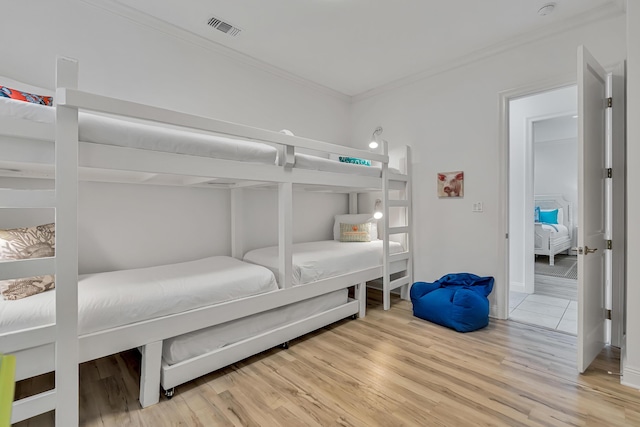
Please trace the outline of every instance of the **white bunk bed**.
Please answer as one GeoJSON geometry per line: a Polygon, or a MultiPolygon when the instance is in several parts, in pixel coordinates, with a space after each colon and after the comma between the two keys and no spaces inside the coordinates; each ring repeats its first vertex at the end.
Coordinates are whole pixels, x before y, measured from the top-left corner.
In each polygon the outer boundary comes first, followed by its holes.
{"type": "Polygon", "coordinates": [[[554,224],[549,224],[542,222],[535,222],[534,240],[535,244],[534,251],[535,255],[545,255],[549,257],[549,265],[554,266],[554,258],[556,254],[569,250],[572,246],[573,227],[571,203],[565,199],[563,195],[558,194],[554,195],[534,195],[535,207],[543,212],[547,211],[557,211],[557,220],[554,224]]]}
{"type": "MultiPolygon", "coordinates": [[[[56,291],[35,296],[55,301],[55,317],[33,327],[0,331],[0,352],[17,354],[17,380],[56,370],[56,389],[14,403],[13,423],[56,408],[56,425],[78,425],[78,363],[138,347],[143,353],[139,400],[144,407],[158,402],[161,381],[165,390],[346,317],[364,315],[366,282],[382,276],[387,286],[384,292],[403,285],[405,291],[411,280],[411,255],[409,242],[402,253],[390,255],[389,234],[410,233],[410,222],[401,227],[385,227],[383,245],[383,264],[322,279],[293,287],[292,200],[294,183],[319,188],[335,187],[350,194],[350,210],[354,209],[355,192],[383,190],[386,218],[390,206],[406,207],[410,216],[410,172],[403,174],[389,172],[386,143],[383,154],[374,153],[86,93],[77,90],[77,61],[59,58],[57,65],[55,107],[44,113],[56,118],[33,121],[29,115],[0,117],[1,168],[20,169],[24,176],[55,177],[55,190],[0,190],[0,208],[52,207],[56,209],[56,257],[3,262],[0,281],[56,273],[56,291]],[[79,179],[142,183],[167,183],[167,175],[174,185],[205,186],[211,182],[230,183],[232,215],[232,256],[242,260],[242,228],[237,219],[242,208],[242,189],[260,181],[278,185],[279,228],[277,270],[278,288],[222,302],[210,300],[203,306],[185,307],[179,312],[156,313],[145,319],[137,318],[125,323],[87,328],[83,322],[78,323],[77,192],[79,179]],[[296,306],[305,316],[295,315],[287,323],[278,323],[233,343],[225,342],[197,355],[175,356],[168,350],[180,340],[208,327],[218,328],[217,336],[234,321],[245,321],[252,316],[264,316],[286,306],[296,306]],[[191,151],[194,145],[169,146],[166,135],[185,130],[195,132],[196,147],[201,139],[214,133],[224,146],[228,138],[241,139],[250,151],[267,152],[264,158],[240,159],[220,153],[210,154],[208,142],[191,151]],[[89,112],[128,117],[131,122],[124,138],[131,138],[142,126],[139,121],[162,123],[163,129],[152,137],[138,139],[135,147],[111,145],[104,128],[114,119],[92,116],[89,112]],[[370,159],[382,165],[378,172],[369,168],[365,175],[351,172],[362,169],[323,160],[305,166],[305,155],[295,153],[297,148],[370,159]],[[390,265],[400,262],[407,273],[402,280],[390,281],[390,273],[400,270],[390,265]],[[308,305],[312,298],[335,298],[325,305],[310,303],[320,309],[310,314],[308,305]],[[407,200],[395,202],[388,198],[392,188],[403,190],[407,200]],[[356,300],[346,299],[346,288],[356,285],[356,300]],[[274,146],[279,154],[277,164],[273,155],[274,146]]],[[[389,298],[385,292],[385,309],[389,298]]]]}

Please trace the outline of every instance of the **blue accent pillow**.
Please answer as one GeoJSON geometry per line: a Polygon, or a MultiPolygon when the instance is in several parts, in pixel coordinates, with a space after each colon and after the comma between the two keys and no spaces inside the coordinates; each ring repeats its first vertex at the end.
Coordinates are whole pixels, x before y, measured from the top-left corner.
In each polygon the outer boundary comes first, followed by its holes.
{"type": "Polygon", "coordinates": [[[536,223],[540,222],[540,207],[536,205],[534,215],[534,220],[536,223]]]}
{"type": "Polygon", "coordinates": [[[410,294],[413,305],[414,316],[451,328],[459,332],[467,332],[476,330],[487,326],[489,322],[489,301],[487,297],[492,291],[494,283],[494,277],[480,277],[469,273],[447,274],[434,283],[417,282],[412,285],[410,294]]]}
{"type": "Polygon", "coordinates": [[[554,209],[556,210],[544,211],[540,211],[539,216],[539,222],[551,224],[558,224],[558,209],[554,209]]]}
{"type": "Polygon", "coordinates": [[[371,166],[371,162],[372,161],[363,159],[350,157],[339,156],[339,160],[340,162],[349,163],[367,166],[371,166]]]}

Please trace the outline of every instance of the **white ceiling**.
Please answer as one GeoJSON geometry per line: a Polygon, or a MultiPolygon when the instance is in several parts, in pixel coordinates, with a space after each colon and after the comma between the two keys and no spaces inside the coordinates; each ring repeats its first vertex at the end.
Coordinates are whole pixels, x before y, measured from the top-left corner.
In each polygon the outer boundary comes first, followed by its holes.
{"type": "Polygon", "coordinates": [[[112,0],[127,8],[134,19],[149,19],[180,32],[186,31],[212,43],[219,49],[279,72],[301,78],[350,96],[358,95],[409,76],[442,68],[468,58],[491,52],[592,20],[623,13],[624,0],[557,0],[554,12],[546,16],[538,16],[537,10],[549,1],[541,0],[253,0],[112,0]],[[205,24],[212,15],[242,29],[238,37],[231,37],[205,24]]]}

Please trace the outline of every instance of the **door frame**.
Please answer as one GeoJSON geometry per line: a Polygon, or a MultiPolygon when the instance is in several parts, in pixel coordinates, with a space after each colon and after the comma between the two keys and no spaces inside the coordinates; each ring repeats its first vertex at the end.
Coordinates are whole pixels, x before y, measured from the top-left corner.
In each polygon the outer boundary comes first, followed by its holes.
{"type": "Polygon", "coordinates": [[[499,109],[499,157],[500,161],[499,180],[499,194],[498,203],[499,209],[500,235],[504,237],[499,240],[497,256],[504,261],[502,268],[502,275],[504,282],[497,288],[497,304],[496,317],[505,320],[509,318],[509,240],[508,236],[509,228],[509,113],[509,104],[511,100],[553,90],[575,85],[577,81],[577,74],[565,76],[543,81],[503,91],[498,93],[499,109]]]}
{"type": "MultiPolygon", "coordinates": [[[[496,318],[506,320],[509,316],[509,216],[509,104],[511,100],[577,84],[577,73],[558,77],[498,92],[499,112],[499,134],[498,155],[500,160],[498,205],[500,226],[499,231],[504,238],[499,239],[497,254],[503,261],[501,274],[505,281],[496,287],[496,318]]],[[[624,323],[626,275],[625,253],[626,245],[626,224],[625,209],[613,211],[614,222],[612,228],[614,247],[618,251],[612,262],[612,267],[621,273],[612,277],[612,303],[611,345],[624,347],[625,324],[624,323]]],[[[618,170],[618,176],[624,176],[626,163],[625,118],[625,87],[620,85],[620,81],[625,82],[626,62],[610,67],[605,67],[606,71],[618,79],[618,85],[613,86],[614,107],[622,111],[613,123],[614,138],[612,142],[613,157],[612,161],[614,170],[618,170]]],[[[613,190],[615,204],[626,199],[626,183],[622,180],[613,190]]]]}

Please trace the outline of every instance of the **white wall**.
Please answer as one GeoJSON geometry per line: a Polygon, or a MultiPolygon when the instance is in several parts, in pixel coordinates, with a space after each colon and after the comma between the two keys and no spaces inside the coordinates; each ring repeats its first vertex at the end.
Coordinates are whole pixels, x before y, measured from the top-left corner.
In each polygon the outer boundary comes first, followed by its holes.
{"type": "Polygon", "coordinates": [[[627,4],[627,117],[627,243],[626,317],[626,352],[622,353],[623,365],[623,383],[640,389],[640,311],[637,306],[640,299],[640,246],[640,225],[637,220],[640,216],[640,192],[636,191],[640,183],[640,170],[637,166],[640,162],[640,112],[640,2],[629,0],[627,4]]]}
{"type": "MultiPolygon", "coordinates": [[[[7,19],[0,27],[0,75],[41,87],[53,88],[56,55],[70,56],[79,60],[79,87],[84,90],[172,109],[273,130],[290,129],[297,135],[344,144],[349,134],[349,101],[343,97],[289,80],[233,60],[213,51],[176,38],[77,0],[36,0],[28,2],[7,2],[2,11],[8,16],[28,18],[28,31],[24,19],[7,19]]],[[[94,183],[83,183],[80,188],[80,271],[90,272],[159,264],[230,252],[229,195],[227,191],[94,183]]],[[[333,213],[346,213],[346,195],[324,195],[312,202],[297,204],[294,239],[303,240],[330,234],[333,213]]],[[[277,230],[277,222],[271,214],[266,220],[251,225],[260,232],[247,233],[248,247],[277,243],[274,232],[263,234],[264,229],[277,230]]],[[[4,211],[0,217],[0,227],[21,222],[23,213],[4,211]]],[[[259,199],[247,201],[247,211],[254,212],[264,209],[275,211],[275,199],[267,206],[259,199]]],[[[0,186],[16,186],[5,178],[0,178],[0,186]]]]}
{"type": "MultiPolygon", "coordinates": [[[[509,104],[509,265],[510,287],[512,291],[534,293],[534,194],[556,194],[560,191],[552,191],[548,193],[539,193],[534,190],[534,164],[533,129],[534,123],[551,118],[576,113],[577,107],[577,89],[574,85],[512,100],[509,104]]],[[[576,174],[572,180],[576,181],[578,169],[574,168],[576,174]]],[[[573,160],[577,167],[577,156],[573,160]]]]}
{"type": "Polygon", "coordinates": [[[519,47],[480,61],[433,76],[355,103],[353,109],[353,140],[367,140],[376,125],[384,126],[384,136],[394,148],[404,143],[412,146],[414,155],[414,216],[416,225],[414,271],[416,280],[432,281],[447,273],[464,271],[496,277],[496,287],[491,296],[492,314],[496,314],[496,300],[502,300],[507,287],[503,274],[504,260],[498,256],[503,238],[499,208],[500,189],[499,173],[501,166],[499,144],[499,93],[552,79],[564,79],[568,82],[575,81],[577,45],[584,44],[605,64],[613,64],[625,58],[625,18],[620,17],[580,28],[519,47]],[[465,197],[456,200],[438,199],[436,195],[436,172],[462,169],[465,173],[465,197]],[[472,204],[478,201],[484,202],[484,213],[472,213],[472,204]]]}

